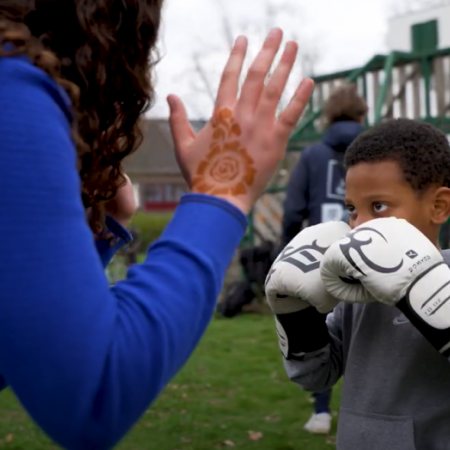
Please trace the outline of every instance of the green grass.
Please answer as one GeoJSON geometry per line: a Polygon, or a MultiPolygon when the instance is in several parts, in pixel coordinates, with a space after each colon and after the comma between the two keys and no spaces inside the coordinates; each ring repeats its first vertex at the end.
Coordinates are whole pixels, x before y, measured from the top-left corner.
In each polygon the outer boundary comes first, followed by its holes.
{"type": "MultiPolygon", "coordinates": [[[[301,428],[312,412],[312,406],[309,402],[309,396],[287,380],[278,351],[272,317],[248,315],[230,320],[222,319],[214,320],[202,342],[186,366],[165,390],[157,401],[119,446],[118,450],[212,450],[218,448],[225,448],[269,450],[325,450],[334,448],[334,437],[309,436],[301,428]]],[[[0,448],[12,450],[50,450],[59,448],[47,439],[28,418],[11,393],[3,392],[0,402],[0,448]]],[[[340,393],[339,389],[335,389],[333,395],[333,407],[337,409],[340,393]]]]}
{"type": "Polygon", "coordinates": [[[141,236],[141,248],[144,252],[152,242],[159,238],[165,228],[173,216],[173,213],[148,213],[140,211],[132,218],[131,224],[139,229],[141,236]]]}

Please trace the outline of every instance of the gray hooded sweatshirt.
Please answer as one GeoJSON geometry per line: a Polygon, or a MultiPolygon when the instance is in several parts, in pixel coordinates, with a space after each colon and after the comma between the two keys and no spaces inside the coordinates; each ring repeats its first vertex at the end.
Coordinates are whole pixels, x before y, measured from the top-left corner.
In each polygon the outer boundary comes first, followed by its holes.
{"type": "MultiPolygon", "coordinates": [[[[307,391],[320,392],[330,388],[344,375],[344,379],[338,423],[337,450],[450,450],[450,362],[437,351],[403,315],[397,308],[384,305],[380,303],[360,304],[340,303],[326,320],[332,342],[323,350],[308,354],[303,361],[284,360],[284,365],[290,379],[307,391]]],[[[450,266],[450,251],[442,251],[445,262],[450,266]]]]}

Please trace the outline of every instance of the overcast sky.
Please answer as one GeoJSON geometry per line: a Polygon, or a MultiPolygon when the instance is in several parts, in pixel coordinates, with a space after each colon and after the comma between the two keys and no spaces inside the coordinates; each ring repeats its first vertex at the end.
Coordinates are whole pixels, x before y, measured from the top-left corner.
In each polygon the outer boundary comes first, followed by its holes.
{"type": "MultiPolygon", "coordinates": [[[[174,93],[182,97],[187,104],[190,115],[206,117],[211,110],[207,94],[201,92],[196,89],[203,86],[194,70],[193,54],[198,53],[201,57],[201,62],[215,90],[219,71],[225,63],[227,56],[221,18],[224,13],[228,16],[235,36],[240,33],[244,23],[251,24],[249,39],[253,47],[262,43],[262,32],[267,26],[267,16],[263,7],[266,0],[223,0],[224,10],[220,6],[220,0],[165,0],[164,19],[161,36],[160,48],[162,59],[156,69],[157,81],[157,103],[151,112],[152,116],[164,117],[169,113],[164,100],[168,93],[174,93]]],[[[272,0],[273,5],[283,5],[277,16],[271,20],[284,29],[288,37],[295,34],[303,48],[315,47],[321,56],[315,72],[326,73],[362,65],[376,53],[385,52],[385,39],[388,23],[387,17],[392,10],[392,0],[272,0]]],[[[293,80],[291,90],[297,80],[293,80]]]]}

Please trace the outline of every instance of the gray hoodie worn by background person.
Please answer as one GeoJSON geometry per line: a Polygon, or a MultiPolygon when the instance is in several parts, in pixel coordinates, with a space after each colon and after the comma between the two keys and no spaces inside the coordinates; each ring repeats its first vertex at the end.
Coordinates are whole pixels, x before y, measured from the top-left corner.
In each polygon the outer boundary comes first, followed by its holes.
{"type": "MultiPolygon", "coordinates": [[[[328,317],[327,322],[331,343],[323,350],[306,355],[303,361],[284,360],[285,368],[290,379],[305,390],[321,392],[331,387],[344,375],[344,379],[338,423],[337,450],[450,450],[450,362],[435,350],[397,308],[384,305],[380,303],[358,304],[340,303],[328,317]]],[[[450,251],[442,251],[445,262],[450,266],[450,251]]]]}

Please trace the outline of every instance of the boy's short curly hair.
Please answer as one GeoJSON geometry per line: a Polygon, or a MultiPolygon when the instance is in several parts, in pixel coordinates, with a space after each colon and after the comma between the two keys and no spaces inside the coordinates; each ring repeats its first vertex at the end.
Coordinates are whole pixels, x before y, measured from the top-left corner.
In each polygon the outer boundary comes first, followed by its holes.
{"type": "Polygon", "coordinates": [[[433,185],[450,187],[450,145],[446,135],[435,127],[429,124],[408,119],[393,119],[382,123],[375,127],[364,132],[350,145],[345,154],[345,165],[347,169],[360,163],[372,163],[390,160],[395,161],[399,164],[405,179],[415,191],[423,192],[433,185]]]}

